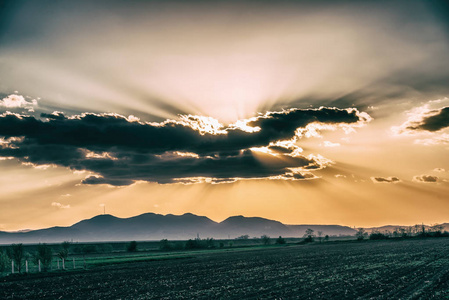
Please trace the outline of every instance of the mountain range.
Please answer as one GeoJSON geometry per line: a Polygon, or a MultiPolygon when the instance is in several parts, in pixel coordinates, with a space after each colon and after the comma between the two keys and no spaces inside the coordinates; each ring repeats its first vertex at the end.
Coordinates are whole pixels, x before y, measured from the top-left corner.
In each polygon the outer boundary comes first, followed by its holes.
{"type": "Polygon", "coordinates": [[[0,232],[0,244],[21,243],[55,243],[65,241],[91,242],[100,241],[159,240],[163,239],[180,240],[192,239],[198,237],[202,238],[211,237],[217,239],[232,239],[244,235],[251,237],[259,237],[263,235],[274,237],[302,237],[309,227],[316,232],[321,231],[323,236],[354,235],[356,230],[347,226],[333,225],[287,225],[278,221],[255,217],[233,216],[221,222],[216,222],[204,216],[199,216],[189,213],[181,215],[145,213],[134,217],[126,218],[120,218],[106,214],[96,216],[90,219],[83,220],[69,227],[53,227],[44,229],[15,232],[0,232]]]}

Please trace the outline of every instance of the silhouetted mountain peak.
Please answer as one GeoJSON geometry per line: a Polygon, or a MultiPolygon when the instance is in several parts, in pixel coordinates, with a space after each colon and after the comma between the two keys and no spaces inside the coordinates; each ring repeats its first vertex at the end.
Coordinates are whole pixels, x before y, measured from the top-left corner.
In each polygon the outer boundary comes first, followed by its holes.
{"type": "Polygon", "coordinates": [[[75,225],[69,226],[72,227],[76,227],[88,225],[105,225],[121,219],[119,218],[109,214],[102,214],[104,215],[99,215],[95,216],[90,219],[86,219],[74,224],[75,225]]]}
{"type": "Polygon", "coordinates": [[[283,225],[281,222],[263,218],[259,217],[247,217],[240,215],[236,216],[232,216],[226,219],[219,224],[234,224],[238,225],[240,223],[253,223],[251,224],[260,223],[273,223],[281,225],[283,225]]]}

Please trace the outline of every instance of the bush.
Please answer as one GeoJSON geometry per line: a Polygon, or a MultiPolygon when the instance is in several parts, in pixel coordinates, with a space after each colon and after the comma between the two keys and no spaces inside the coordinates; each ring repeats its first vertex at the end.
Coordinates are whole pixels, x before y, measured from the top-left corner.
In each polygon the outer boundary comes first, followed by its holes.
{"type": "Polygon", "coordinates": [[[186,242],[185,247],[185,249],[195,249],[199,248],[199,243],[196,238],[195,240],[190,239],[186,242]]]}
{"type": "Polygon", "coordinates": [[[167,239],[162,239],[160,242],[159,246],[160,250],[168,251],[173,249],[173,247],[169,242],[167,239]]]}
{"type": "Polygon", "coordinates": [[[113,251],[113,246],[110,244],[102,244],[98,246],[99,250],[103,253],[112,253],[113,251]]]}
{"type": "Polygon", "coordinates": [[[137,250],[137,246],[138,246],[136,241],[131,241],[127,246],[127,251],[130,252],[136,252],[137,250]]]}
{"type": "Polygon", "coordinates": [[[262,243],[265,245],[269,245],[270,243],[270,237],[266,235],[262,235],[261,238],[262,243]]]}
{"type": "Polygon", "coordinates": [[[313,237],[311,236],[307,236],[306,238],[305,236],[304,243],[310,243],[314,241],[313,237]]]}
{"type": "Polygon", "coordinates": [[[280,236],[276,239],[276,244],[285,244],[286,243],[285,239],[280,236]]]}
{"type": "Polygon", "coordinates": [[[200,249],[215,248],[215,243],[213,238],[208,238],[204,240],[198,239],[198,238],[193,240],[191,239],[188,240],[185,245],[185,249],[200,249]]]}
{"type": "Polygon", "coordinates": [[[385,234],[378,232],[372,232],[369,237],[370,240],[378,240],[389,239],[389,236],[385,234]]]}
{"type": "Polygon", "coordinates": [[[87,244],[89,245],[84,245],[81,249],[81,253],[85,254],[98,253],[99,251],[99,247],[98,249],[97,245],[91,244],[87,244]]]}

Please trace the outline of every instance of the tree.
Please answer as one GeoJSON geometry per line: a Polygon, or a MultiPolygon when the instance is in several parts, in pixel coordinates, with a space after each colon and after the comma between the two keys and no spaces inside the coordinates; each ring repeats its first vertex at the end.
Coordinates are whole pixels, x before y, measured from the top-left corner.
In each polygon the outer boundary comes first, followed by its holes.
{"type": "Polygon", "coordinates": [[[407,237],[407,232],[406,228],[400,227],[399,229],[399,233],[401,237],[407,237]]]}
{"type": "Polygon", "coordinates": [[[23,246],[23,244],[19,243],[21,244],[12,244],[8,249],[8,250],[7,254],[10,259],[14,261],[14,263],[17,268],[19,273],[20,273],[25,260],[25,254],[23,246]]]}
{"type": "Polygon", "coordinates": [[[361,241],[361,240],[365,239],[368,235],[368,234],[365,230],[364,228],[358,228],[357,233],[356,231],[356,236],[357,240],[361,241]]]}
{"type": "Polygon", "coordinates": [[[280,236],[276,239],[276,244],[285,244],[286,243],[285,239],[280,236]]]}
{"type": "Polygon", "coordinates": [[[58,257],[63,260],[67,260],[69,253],[70,242],[69,242],[66,241],[61,244],[61,249],[57,254],[58,257]]]}
{"type": "Polygon", "coordinates": [[[136,252],[137,250],[137,246],[138,246],[136,241],[131,241],[127,246],[127,251],[130,252],[136,252]]]}
{"type": "Polygon", "coordinates": [[[0,273],[4,272],[6,269],[8,265],[8,258],[6,254],[4,251],[0,249],[0,273]]]}
{"type": "Polygon", "coordinates": [[[39,260],[42,266],[44,271],[47,271],[51,263],[53,254],[52,253],[51,247],[47,246],[44,242],[44,244],[40,244],[37,246],[37,250],[33,257],[33,262],[37,265],[39,265],[39,260]]]}
{"type": "Polygon", "coordinates": [[[310,229],[309,227],[305,232],[304,236],[305,238],[305,242],[313,242],[315,236],[314,231],[315,230],[310,229]]]}
{"type": "Polygon", "coordinates": [[[329,235],[327,235],[324,237],[324,241],[327,242],[329,239],[329,235]]]}
{"type": "Polygon", "coordinates": [[[163,251],[171,250],[172,248],[172,246],[167,239],[162,239],[160,242],[159,246],[160,250],[165,250],[163,251]]]}
{"type": "Polygon", "coordinates": [[[249,239],[249,235],[242,235],[236,238],[238,240],[248,240],[249,239]]]}
{"type": "Polygon", "coordinates": [[[413,226],[413,233],[416,235],[418,235],[420,230],[420,225],[416,224],[413,226]]]}
{"type": "Polygon", "coordinates": [[[399,228],[396,228],[393,232],[393,237],[396,238],[400,236],[399,228]]]}
{"type": "Polygon", "coordinates": [[[320,243],[322,242],[322,236],[323,232],[322,231],[318,231],[317,234],[318,234],[318,238],[320,243]]]}
{"type": "Polygon", "coordinates": [[[200,239],[190,239],[186,242],[185,247],[185,249],[196,249],[201,248],[200,239]]]}
{"type": "Polygon", "coordinates": [[[265,245],[266,245],[270,244],[270,237],[266,235],[262,235],[261,238],[262,243],[265,245]]]}
{"type": "Polygon", "coordinates": [[[209,248],[215,248],[215,242],[213,238],[207,238],[205,242],[206,242],[206,247],[209,248]]]}

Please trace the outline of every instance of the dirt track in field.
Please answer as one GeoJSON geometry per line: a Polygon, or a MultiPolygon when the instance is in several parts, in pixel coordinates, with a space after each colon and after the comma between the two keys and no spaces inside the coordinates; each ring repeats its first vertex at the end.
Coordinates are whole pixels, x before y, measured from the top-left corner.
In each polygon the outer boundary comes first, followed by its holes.
{"type": "Polygon", "coordinates": [[[86,271],[61,274],[37,275],[0,278],[0,299],[218,299],[222,298],[229,299],[378,299],[440,299],[449,298],[449,239],[441,239],[306,245],[250,251],[223,253],[213,253],[180,260],[155,261],[105,266],[86,271]]]}

